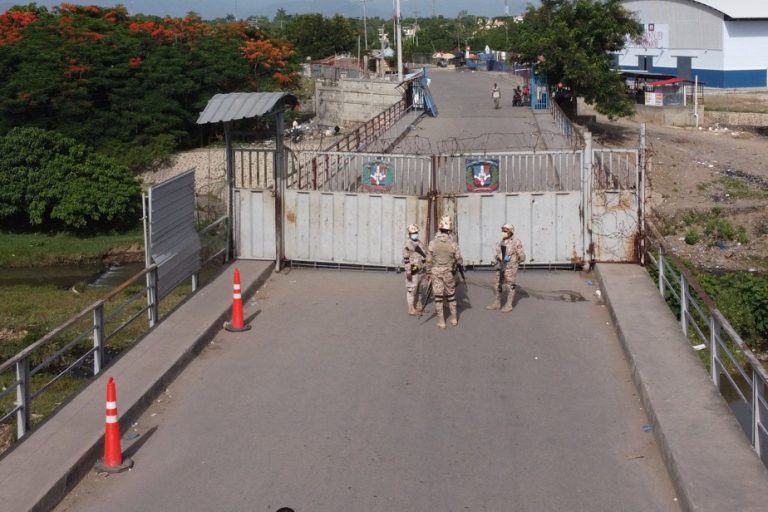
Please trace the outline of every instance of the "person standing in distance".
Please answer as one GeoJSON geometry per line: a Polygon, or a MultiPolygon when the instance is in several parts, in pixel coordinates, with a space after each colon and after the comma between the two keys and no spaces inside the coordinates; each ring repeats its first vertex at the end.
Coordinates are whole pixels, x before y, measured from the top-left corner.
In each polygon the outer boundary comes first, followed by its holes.
{"type": "Polygon", "coordinates": [[[419,297],[420,285],[424,278],[426,270],[425,263],[427,256],[426,248],[423,243],[419,238],[419,226],[412,224],[407,227],[408,237],[404,244],[402,252],[406,281],[405,281],[408,310],[408,314],[412,316],[421,315],[424,309],[424,305],[419,297]]]}
{"type": "Polygon", "coordinates": [[[504,224],[501,229],[502,233],[502,239],[496,244],[494,260],[496,264],[497,271],[494,290],[495,290],[495,301],[485,308],[489,310],[500,310],[503,312],[511,312],[513,309],[513,304],[516,287],[516,276],[519,266],[526,258],[524,251],[522,242],[518,239],[514,237],[514,226],[510,224],[504,224]],[[501,304],[503,287],[506,285],[508,291],[506,302],[502,308],[501,304]]]}
{"type": "Polygon", "coordinates": [[[443,216],[440,220],[438,226],[439,231],[429,244],[427,255],[427,272],[431,276],[438,328],[446,329],[444,310],[444,303],[448,303],[450,314],[450,322],[454,327],[458,324],[455,274],[456,266],[464,264],[460,249],[451,233],[453,229],[451,216],[443,216]]]}

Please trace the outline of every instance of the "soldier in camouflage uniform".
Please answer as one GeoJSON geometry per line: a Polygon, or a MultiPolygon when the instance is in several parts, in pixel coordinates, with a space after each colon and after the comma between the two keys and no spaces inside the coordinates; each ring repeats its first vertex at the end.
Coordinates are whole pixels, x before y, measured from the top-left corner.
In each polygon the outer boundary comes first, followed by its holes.
{"type": "Polygon", "coordinates": [[[448,302],[450,314],[450,322],[454,327],[458,323],[454,273],[458,264],[462,265],[463,261],[459,246],[452,235],[452,218],[445,216],[440,219],[438,234],[429,243],[427,255],[427,272],[431,275],[437,319],[437,327],[446,328],[443,303],[448,302]]]}
{"type": "Polygon", "coordinates": [[[514,226],[510,224],[504,224],[501,229],[502,233],[502,240],[496,243],[494,262],[496,262],[497,270],[495,284],[494,288],[495,292],[495,301],[486,307],[486,309],[493,310],[500,310],[503,312],[511,312],[513,309],[513,302],[515,294],[516,284],[516,275],[519,264],[523,262],[526,258],[522,243],[519,239],[514,238],[514,226]],[[502,288],[503,284],[507,286],[508,292],[506,302],[502,308],[501,302],[502,288]]]}
{"type": "Polygon", "coordinates": [[[422,314],[424,309],[424,304],[420,301],[419,294],[421,282],[427,280],[424,279],[426,271],[425,262],[427,253],[425,245],[419,238],[419,227],[414,224],[410,224],[407,229],[408,237],[405,242],[402,251],[406,280],[406,293],[408,309],[408,314],[413,316],[422,314]]]}

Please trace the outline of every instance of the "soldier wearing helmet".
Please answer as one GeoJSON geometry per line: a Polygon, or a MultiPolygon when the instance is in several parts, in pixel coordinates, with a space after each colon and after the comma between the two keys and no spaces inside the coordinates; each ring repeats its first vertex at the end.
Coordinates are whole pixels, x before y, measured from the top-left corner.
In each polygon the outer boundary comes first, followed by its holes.
{"type": "Polygon", "coordinates": [[[406,279],[405,283],[406,287],[406,295],[409,315],[421,315],[424,309],[424,305],[419,297],[420,285],[426,273],[425,262],[427,256],[426,247],[419,238],[419,226],[412,224],[407,227],[408,237],[405,242],[403,248],[402,253],[406,279]]]}
{"type": "Polygon", "coordinates": [[[503,312],[511,312],[513,309],[513,304],[516,287],[516,274],[520,263],[526,259],[522,243],[519,239],[514,238],[514,226],[510,224],[505,224],[501,227],[502,239],[496,244],[494,262],[495,260],[497,271],[495,285],[495,301],[486,307],[486,309],[493,310],[500,310],[503,312]],[[505,303],[502,308],[502,293],[505,285],[508,291],[505,303]]]}
{"type": "Polygon", "coordinates": [[[427,271],[431,275],[437,319],[437,327],[445,329],[444,303],[448,304],[450,315],[450,323],[454,326],[458,324],[456,294],[455,290],[456,284],[454,274],[456,267],[463,264],[463,259],[458,245],[452,233],[453,229],[451,216],[443,216],[440,220],[438,225],[439,231],[433,240],[429,242],[427,257],[427,271]]]}

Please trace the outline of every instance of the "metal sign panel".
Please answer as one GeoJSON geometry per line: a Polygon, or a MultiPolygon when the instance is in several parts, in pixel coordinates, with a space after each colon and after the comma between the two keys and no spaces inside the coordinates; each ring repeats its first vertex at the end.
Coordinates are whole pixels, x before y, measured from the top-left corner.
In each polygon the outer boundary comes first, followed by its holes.
{"type": "Polygon", "coordinates": [[[191,275],[199,271],[201,243],[195,227],[195,171],[193,169],[151,188],[148,193],[149,203],[149,244],[152,263],[158,264],[158,298],[164,297],[191,275]]]}
{"type": "Polygon", "coordinates": [[[508,222],[515,226],[515,236],[523,242],[527,258],[526,263],[536,265],[562,265],[581,261],[584,251],[582,235],[582,223],[580,215],[581,196],[580,192],[549,192],[533,193],[524,192],[508,194],[495,193],[466,195],[456,197],[455,215],[458,239],[466,265],[488,265],[493,263],[496,242],[500,239],[500,227],[508,222]]]}
{"type": "Polygon", "coordinates": [[[237,257],[241,259],[270,260],[276,260],[276,235],[275,198],[273,193],[269,190],[235,189],[235,230],[237,253],[237,257]]]}
{"type": "Polygon", "coordinates": [[[424,226],[427,218],[427,200],[411,196],[402,196],[386,194],[365,194],[333,192],[287,190],[285,195],[284,222],[285,235],[284,239],[286,259],[297,261],[309,261],[325,263],[391,267],[401,265],[402,248],[406,235],[406,226],[412,223],[424,226]]]}

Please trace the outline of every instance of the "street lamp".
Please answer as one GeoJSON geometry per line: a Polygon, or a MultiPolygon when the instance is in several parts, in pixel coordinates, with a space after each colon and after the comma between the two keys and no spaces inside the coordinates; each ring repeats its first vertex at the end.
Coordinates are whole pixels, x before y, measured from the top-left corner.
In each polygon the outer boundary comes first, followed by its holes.
{"type": "Polygon", "coordinates": [[[367,29],[367,24],[366,5],[368,0],[360,0],[363,6],[363,12],[364,34],[364,46],[367,53],[368,48],[367,29]]]}

